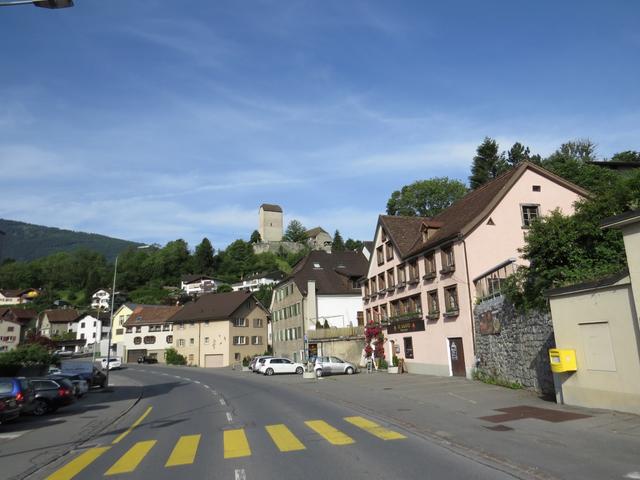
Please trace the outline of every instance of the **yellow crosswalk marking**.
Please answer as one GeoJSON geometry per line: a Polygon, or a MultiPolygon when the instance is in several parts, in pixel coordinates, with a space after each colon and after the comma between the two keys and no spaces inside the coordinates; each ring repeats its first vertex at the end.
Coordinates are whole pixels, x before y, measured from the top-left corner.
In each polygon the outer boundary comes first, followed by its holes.
{"type": "Polygon", "coordinates": [[[372,421],[358,416],[351,417],[346,417],[344,420],[362,429],[383,440],[390,440],[405,439],[406,436],[392,430],[387,429],[372,421]]]}
{"type": "Polygon", "coordinates": [[[108,476],[117,474],[133,472],[156,443],[156,439],[147,441],[138,442],[125,453],[105,474],[108,476]]]}
{"type": "Polygon", "coordinates": [[[223,438],[224,442],[224,459],[251,456],[251,451],[244,429],[225,430],[223,438]]]}
{"type": "Polygon", "coordinates": [[[46,480],[71,480],[89,465],[109,449],[111,447],[96,447],[88,450],[49,476],[46,480]]]}
{"type": "Polygon", "coordinates": [[[168,460],[165,465],[165,467],[184,465],[193,464],[201,437],[201,435],[193,435],[181,436],[174,448],[168,460]]]}
{"type": "Polygon", "coordinates": [[[330,443],[334,445],[346,445],[356,443],[353,439],[341,432],[322,420],[305,421],[306,425],[324,438],[330,443]]]}
{"type": "Polygon", "coordinates": [[[303,450],[306,448],[290,430],[283,424],[279,424],[275,425],[269,425],[265,427],[270,436],[281,452],[285,452],[303,450]]]}

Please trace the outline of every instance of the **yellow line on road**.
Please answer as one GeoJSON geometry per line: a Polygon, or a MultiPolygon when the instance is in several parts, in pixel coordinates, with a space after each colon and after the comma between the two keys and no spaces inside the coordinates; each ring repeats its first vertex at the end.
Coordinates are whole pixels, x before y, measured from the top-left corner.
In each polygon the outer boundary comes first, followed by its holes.
{"type": "Polygon", "coordinates": [[[282,452],[305,450],[306,448],[290,430],[283,424],[279,424],[275,425],[269,425],[265,427],[267,431],[278,448],[282,452]]]}
{"type": "Polygon", "coordinates": [[[352,438],[341,432],[322,420],[305,421],[306,425],[324,438],[330,443],[334,445],[346,445],[356,443],[352,438]]]}
{"type": "Polygon", "coordinates": [[[390,440],[405,439],[406,436],[392,430],[387,429],[372,421],[358,416],[344,418],[344,420],[383,440],[390,440]]]}
{"type": "Polygon", "coordinates": [[[96,447],[88,450],[49,476],[46,480],[71,480],[78,474],[109,449],[111,447],[96,447]]]}
{"type": "Polygon", "coordinates": [[[124,473],[128,473],[133,472],[156,443],[156,439],[147,441],[138,442],[125,453],[105,474],[107,476],[124,473]]]}
{"type": "Polygon", "coordinates": [[[201,437],[200,433],[196,435],[191,435],[181,436],[174,448],[170,456],[165,465],[165,467],[193,464],[201,437]]]}
{"type": "Polygon", "coordinates": [[[247,439],[243,429],[236,429],[232,430],[228,430],[224,431],[224,459],[251,456],[251,450],[247,439]]]}
{"type": "Polygon", "coordinates": [[[118,443],[124,438],[137,426],[148,416],[151,411],[153,407],[149,406],[145,412],[124,432],[117,437],[112,443],[112,444],[116,444],[118,443]]]}

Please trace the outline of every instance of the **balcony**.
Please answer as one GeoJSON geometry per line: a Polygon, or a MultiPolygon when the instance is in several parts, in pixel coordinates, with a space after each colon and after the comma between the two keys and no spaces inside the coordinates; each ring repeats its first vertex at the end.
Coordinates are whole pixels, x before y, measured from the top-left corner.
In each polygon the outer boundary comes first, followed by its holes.
{"type": "Polygon", "coordinates": [[[392,286],[387,287],[386,291],[390,293],[395,291],[396,287],[395,285],[390,285],[392,286]]]}
{"type": "Polygon", "coordinates": [[[427,319],[430,320],[435,320],[439,319],[440,315],[440,312],[438,311],[434,311],[427,314],[427,319]]]}
{"type": "Polygon", "coordinates": [[[399,289],[404,288],[406,285],[406,281],[402,280],[403,281],[399,281],[396,285],[396,288],[399,289]]]}
{"type": "Polygon", "coordinates": [[[446,311],[443,315],[446,319],[447,318],[457,317],[459,314],[459,309],[454,309],[446,311]]]}

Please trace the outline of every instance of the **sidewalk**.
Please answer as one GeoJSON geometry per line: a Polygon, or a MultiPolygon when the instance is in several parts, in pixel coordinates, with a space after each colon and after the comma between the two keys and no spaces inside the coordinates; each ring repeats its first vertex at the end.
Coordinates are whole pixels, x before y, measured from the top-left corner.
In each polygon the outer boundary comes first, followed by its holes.
{"type": "Polygon", "coordinates": [[[458,377],[438,377],[410,374],[362,373],[357,375],[326,377],[306,384],[315,394],[366,412],[370,415],[391,419],[456,451],[479,460],[497,461],[523,478],[576,479],[640,478],[640,417],[632,414],[565,406],[542,400],[534,393],[524,390],[512,390],[458,377]]]}
{"type": "Polygon", "coordinates": [[[67,454],[90,439],[132,408],[142,395],[142,387],[132,380],[112,372],[110,378],[111,388],[107,391],[93,389],[82,399],[67,407],[62,408],[55,413],[41,417],[22,417],[15,422],[3,425],[0,437],[0,463],[2,467],[2,478],[7,480],[27,478],[48,464],[67,454]]]}

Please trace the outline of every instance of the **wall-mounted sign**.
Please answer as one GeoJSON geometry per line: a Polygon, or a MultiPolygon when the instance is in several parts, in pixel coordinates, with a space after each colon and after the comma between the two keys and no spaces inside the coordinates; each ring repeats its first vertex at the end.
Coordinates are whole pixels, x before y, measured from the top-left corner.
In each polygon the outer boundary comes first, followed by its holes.
{"type": "Polygon", "coordinates": [[[388,325],[387,329],[387,333],[390,334],[404,333],[420,331],[425,331],[425,324],[423,319],[419,318],[415,318],[411,319],[397,321],[392,323],[388,325]]]}
{"type": "Polygon", "coordinates": [[[498,317],[494,316],[492,311],[488,311],[483,313],[479,315],[479,326],[480,334],[484,335],[500,333],[501,325],[498,317]]]}

